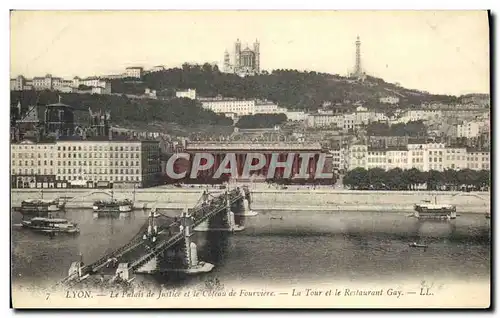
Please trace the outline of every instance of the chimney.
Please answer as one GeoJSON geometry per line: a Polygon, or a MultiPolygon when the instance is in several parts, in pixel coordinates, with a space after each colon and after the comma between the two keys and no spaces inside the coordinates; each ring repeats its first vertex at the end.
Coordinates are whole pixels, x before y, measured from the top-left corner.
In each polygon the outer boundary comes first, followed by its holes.
{"type": "Polygon", "coordinates": [[[109,129],[108,138],[108,140],[112,140],[112,135],[113,137],[112,131],[113,130],[109,129]]]}

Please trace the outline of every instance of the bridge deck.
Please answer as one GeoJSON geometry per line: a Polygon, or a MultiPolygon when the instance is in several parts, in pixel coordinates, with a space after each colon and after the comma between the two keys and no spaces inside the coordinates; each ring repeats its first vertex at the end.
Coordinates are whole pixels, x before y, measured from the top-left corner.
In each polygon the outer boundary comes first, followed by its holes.
{"type": "MultiPolygon", "coordinates": [[[[130,270],[134,271],[151,259],[184,238],[180,230],[180,220],[175,220],[171,218],[155,218],[159,232],[154,244],[149,239],[144,240],[142,236],[146,233],[149,220],[142,226],[140,231],[134,236],[130,242],[118,249],[104,256],[92,264],[87,265],[82,268],[82,272],[88,274],[93,275],[104,276],[115,275],[119,263],[128,263],[130,270]]],[[[194,207],[190,212],[193,223],[193,228],[197,226],[219,212],[225,210],[227,202],[225,196],[221,195],[210,200],[204,205],[194,207]]],[[[242,195],[237,188],[229,192],[229,202],[233,203],[242,198],[242,195]]],[[[74,278],[73,276],[68,276],[59,283],[67,282],[74,278]]]]}

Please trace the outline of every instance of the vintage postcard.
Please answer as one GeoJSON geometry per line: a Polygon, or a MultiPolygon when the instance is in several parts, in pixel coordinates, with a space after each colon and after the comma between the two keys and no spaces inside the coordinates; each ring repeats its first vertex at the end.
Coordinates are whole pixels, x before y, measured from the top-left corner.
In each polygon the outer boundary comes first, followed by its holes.
{"type": "Polygon", "coordinates": [[[489,308],[491,296],[491,165],[489,12],[476,11],[13,11],[10,16],[10,97],[11,275],[12,307],[21,308],[489,308]]]}

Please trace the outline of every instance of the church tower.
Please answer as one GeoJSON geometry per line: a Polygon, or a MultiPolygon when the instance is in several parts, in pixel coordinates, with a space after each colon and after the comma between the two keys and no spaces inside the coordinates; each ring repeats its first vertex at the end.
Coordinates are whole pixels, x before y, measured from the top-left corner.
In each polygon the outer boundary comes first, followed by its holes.
{"type": "Polygon", "coordinates": [[[258,74],[260,73],[260,44],[257,38],[254,44],[255,62],[254,66],[255,68],[255,73],[258,74]]]}
{"type": "Polygon", "coordinates": [[[235,43],[235,53],[234,66],[235,72],[240,66],[240,61],[241,47],[241,43],[239,39],[237,39],[237,41],[235,43]]]}
{"type": "Polygon", "coordinates": [[[226,50],[224,54],[224,60],[223,71],[227,73],[232,71],[231,70],[230,59],[228,51],[226,50]]]}

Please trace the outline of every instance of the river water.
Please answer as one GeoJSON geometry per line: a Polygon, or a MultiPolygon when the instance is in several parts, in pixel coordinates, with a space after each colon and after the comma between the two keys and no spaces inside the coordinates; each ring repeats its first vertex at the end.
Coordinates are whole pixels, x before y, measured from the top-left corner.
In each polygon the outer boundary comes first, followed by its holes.
{"type": "MultiPolygon", "coordinates": [[[[411,278],[432,279],[489,280],[490,274],[491,241],[490,222],[483,214],[462,214],[455,220],[447,222],[423,222],[407,217],[408,212],[373,212],[257,211],[260,215],[244,219],[245,231],[232,234],[219,232],[197,232],[195,239],[199,247],[199,258],[215,265],[213,272],[186,279],[166,274],[153,276],[141,275],[145,281],[154,284],[190,285],[211,278],[237,283],[294,284],[311,283],[328,280],[340,280],[357,282],[394,280],[411,278]],[[408,242],[428,243],[428,249],[409,248],[408,242]]],[[[14,286],[26,287],[51,285],[66,276],[71,262],[78,260],[81,253],[85,263],[90,263],[98,259],[106,253],[121,246],[134,236],[147,219],[147,212],[135,211],[129,218],[93,218],[92,211],[88,210],[69,210],[62,216],[79,224],[81,232],[79,236],[57,236],[53,238],[12,226],[12,277],[14,286]]],[[[11,220],[13,225],[21,222],[21,215],[13,212],[11,220]]],[[[173,217],[178,211],[168,211],[173,217]]]]}

